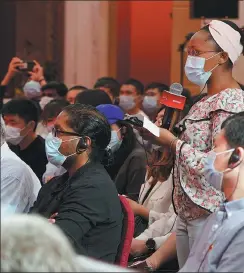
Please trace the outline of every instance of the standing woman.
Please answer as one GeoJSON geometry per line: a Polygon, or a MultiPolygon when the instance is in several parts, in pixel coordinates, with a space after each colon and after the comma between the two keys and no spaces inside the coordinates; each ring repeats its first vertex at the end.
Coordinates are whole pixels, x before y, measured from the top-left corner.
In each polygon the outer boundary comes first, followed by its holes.
{"type": "Polygon", "coordinates": [[[233,22],[214,20],[195,34],[191,39],[188,46],[188,56],[185,67],[185,71],[186,75],[190,81],[200,86],[207,85],[207,96],[204,97],[193,106],[187,116],[182,120],[178,126],[181,131],[178,139],[172,133],[165,129],[160,129],[160,137],[156,140],[163,145],[169,145],[175,154],[174,175],[174,187],[173,196],[174,206],[178,216],[176,231],[176,239],[177,253],[180,267],[183,266],[189,254],[190,249],[204,222],[208,215],[216,210],[224,199],[224,197],[219,188],[209,185],[207,163],[211,165],[211,160],[206,160],[208,154],[214,147],[214,137],[220,132],[222,122],[229,116],[244,110],[244,92],[236,81],[232,76],[232,69],[234,64],[240,55],[243,54],[244,36],[240,29],[233,22]]]}

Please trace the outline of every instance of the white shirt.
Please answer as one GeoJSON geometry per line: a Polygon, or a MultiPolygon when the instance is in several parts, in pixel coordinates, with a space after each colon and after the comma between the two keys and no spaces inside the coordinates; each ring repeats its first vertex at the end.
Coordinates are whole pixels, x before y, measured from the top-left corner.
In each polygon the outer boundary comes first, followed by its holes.
{"type": "Polygon", "coordinates": [[[50,179],[54,177],[63,175],[66,171],[67,172],[62,166],[58,167],[57,167],[49,162],[48,162],[46,166],[46,170],[44,174],[43,173],[42,181],[44,184],[48,182],[50,179]]]}
{"type": "Polygon", "coordinates": [[[135,239],[142,240],[146,240],[150,238],[153,238],[156,244],[156,249],[158,249],[167,239],[175,229],[176,217],[173,206],[172,201],[172,193],[173,187],[172,176],[170,176],[169,179],[163,182],[158,181],[146,199],[142,204],[144,197],[150,188],[150,183],[153,179],[151,178],[142,185],[140,195],[138,202],[145,207],[150,210],[149,215],[149,219],[148,228],[135,239]]]}
{"type": "Polygon", "coordinates": [[[11,151],[6,142],[1,146],[1,210],[4,214],[23,213],[27,213],[33,204],[37,197],[39,191],[41,187],[40,181],[39,180],[30,167],[15,154],[11,151]]]}

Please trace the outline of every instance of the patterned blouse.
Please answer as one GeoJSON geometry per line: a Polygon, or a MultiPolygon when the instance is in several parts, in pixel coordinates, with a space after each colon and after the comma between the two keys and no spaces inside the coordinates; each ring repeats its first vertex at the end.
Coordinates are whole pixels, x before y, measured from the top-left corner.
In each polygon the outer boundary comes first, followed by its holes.
{"type": "Polygon", "coordinates": [[[174,183],[173,198],[175,210],[180,217],[185,220],[191,220],[196,219],[206,214],[213,212],[217,209],[224,198],[223,194],[209,184],[204,175],[204,161],[209,151],[213,150],[213,141],[216,136],[221,130],[221,124],[228,116],[239,112],[244,111],[244,91],[240,89],[227,89],[219,93],[210,97],[204,97],[192,107],[188,114],[177,126],[183,129],[180,138],[177,142],[176,149],[176,157],[174,169],[174,183]]]}

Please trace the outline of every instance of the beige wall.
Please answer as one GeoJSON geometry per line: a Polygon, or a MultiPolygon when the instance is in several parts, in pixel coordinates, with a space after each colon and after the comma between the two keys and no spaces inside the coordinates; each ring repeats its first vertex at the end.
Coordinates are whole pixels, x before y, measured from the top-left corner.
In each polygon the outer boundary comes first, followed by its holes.
{"type": "Polygon", "coordinates": [[[108,71],[108,15],[109,11],[108,6],[108,1],[65,1],[65,17],[64,28],[65,32],[64,53],[64,80],[67,84],[69,86],[76,84],[81,84],[91,88],[98,77],[107,75],[108,71]]]}
{"type": "MultiPolygon", "coordinates": [[[[200,29],[201,24],[201,20],[195,19],[190,19],[190,5],[189,1],[173,1],[173,15],[172,40],[171,63],[171,83],[176,82],[180,82],[180,54],[178,50],[179,45],[184,42],[186,34],[191,32],[195,32],[200,29]]],[[[192,84],[184,77],[184,87],[188,88],[194,93],[198,93],[199,89],[197,86],[192,84]]]]}

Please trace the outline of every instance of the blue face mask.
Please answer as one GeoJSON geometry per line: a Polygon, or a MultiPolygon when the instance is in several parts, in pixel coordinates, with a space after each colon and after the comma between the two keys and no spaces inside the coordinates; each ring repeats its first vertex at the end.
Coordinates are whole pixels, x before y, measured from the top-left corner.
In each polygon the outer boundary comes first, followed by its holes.
{"type": "Polygon", "coordinates": [[[205,62],[210,59],[221,53],[221,52],[218,53],[207,59],[201,57],[193,56],[188,55],[185,67],[185,73],[188,80],[197,85],[201,86],[205,85],[209,78],[211,77],[212,73],[212,71],[220,64],[218,64],[209,71],[207,72],[204,70],[205,62]]]}
{"type": "Polygon", "coordinates": [[[119,101],[120,99],[119,105],[122,109],[126,111],[130,110],[134,108],[136,104],[135,105],[134,97],[132,96],[121,95],[119,101]]]}
{"type": "Polygon", "coordinates": [[[149,113],[152,113],[158,110],[159,109],[158,104],[157,97],[153,96],[145,96],[143,100],[143,101],[142,105],[144,110],[149,113]]]}
{"type": "Polygon", "coordinates": [[[208,155],[206,159],[206,162],[204,166],[205,173],[205,177],[207,178],[209,184],[221,192],[223,180],[224,174],[227,171],[220,172],[215,169],[214,163],[217,156],[222,154],[229,153],[233,152],[234,150],[235,149],[231,149],[226,151],[218,153],[211,151],[208,155]]]}
{"type": "Polygon", "coordinates": [[[120,130],[116,131],[111,131],[111,139],[109,145],[106,147],[114,153],[115,152],[119,149],[122,143],[122,140],[119,139],[118,134],[118,133],[120,130]]]}
{"type": "Polygon", "coordinates": [[[63,165],[67,158],[72,156],[76,154],[76,153],[66,156],[61,153],[60,153],[59,149],[62,143],[63,142],[68,142],[73,140],[80,139],[80,137],[77,137],[69,140],[63,141],[59,138],[52,135],[52,133],[49,133],[46,138],[45,141],[45,146],[47,158],[50,163],[58,167],[63,165]]]}

